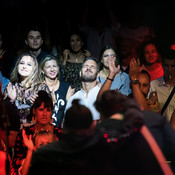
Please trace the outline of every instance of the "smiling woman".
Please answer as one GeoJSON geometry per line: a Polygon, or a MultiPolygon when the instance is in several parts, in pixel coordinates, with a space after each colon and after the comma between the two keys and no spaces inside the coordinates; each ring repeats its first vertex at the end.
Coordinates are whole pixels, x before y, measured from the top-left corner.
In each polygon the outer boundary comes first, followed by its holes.
{"type": "Polygon", "coordinates": [[[45,83],[49,88],[50,92],[52,96],[52,100],[54,105],[54,108],[52,116],[53,120],[53,124],[57,126],[57,127],[61,127],[64,115],[64,111],[68,98],[74,93],[74,89],[72,89],[70,85],[66,82],[60,81],[60,78],[59,65],[58,61],[54,56],[50,55],[46,55],[41,61],[39,67],[39,75],[40,81],[45,83]]]}
{"type": "Polygon", "coordinates": [[[27,115],[30,113],[30,109],[34,101],[37,96],[37,92],[40,90],[44,90],[48,92],[49,94],[49,90],[46,84],[42,83],[39,82],[38,77],[38,63],[35,56],[29,53],[25,53],[21,55],[20,55],[17,61],[11,74],[10,81],[8,85],[6,87],[4,93],[5,99],[8,99],[17,106],[18,110],[19,110],[20,122],[22,125],[31,123],[32,121],[27,119],[27,115]]]}

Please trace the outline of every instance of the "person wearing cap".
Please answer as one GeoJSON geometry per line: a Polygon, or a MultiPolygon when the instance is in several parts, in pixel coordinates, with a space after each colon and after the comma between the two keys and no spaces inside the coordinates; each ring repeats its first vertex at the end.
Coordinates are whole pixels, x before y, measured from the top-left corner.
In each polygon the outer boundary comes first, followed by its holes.
{"type": "Polygon", "coordinates": [[[94,57],[86,57],[82,64],[82,67],[80,71],[80,75],[82,87],[81,90],[78,91],[68,99],[67,104],[65,110],[65,112],[70,108],[73,100],[76,99],[80,99],[80,103],[83,105],[84,105],[89,108],[92,113],[93,119],[93,120],[97,121],[100,119],[100,115],[97,111],[94,106],[94,101],[95,103],[96,98],[101,86],[101,83],[98,82],[97,79],[99,75],[98,64],[97,59],[94,57]]]}

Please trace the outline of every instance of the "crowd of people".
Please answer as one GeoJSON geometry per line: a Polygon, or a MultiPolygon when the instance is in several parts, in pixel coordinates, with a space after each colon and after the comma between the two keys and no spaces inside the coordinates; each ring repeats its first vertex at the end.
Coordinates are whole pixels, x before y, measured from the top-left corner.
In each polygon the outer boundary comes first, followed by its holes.
{"type": "Polygon", "coordinates": [[[0,150],[0,174],[6,175],[49,174],[62,174],[66,175],[75,174],[80,175],[111,174],[122,175],[129,174],[148,175],[152,174],[161,175],[165,174],[170,175],[175,173],[175,86],[175,54],[174,43],[168,43],[164,49],[159,48],[153,29],[140,24],[141,16],[136,16],[141,12],[137,5],[131,8],[136,9],[126,24],[121,24],[113,12],[109,0],[105,1],[107,12],[101,16],[97,13],[96,23],[91,23],[87,18],[90,6],[86,1],[82,22],[73,25],[68,17],[65,32],[66,37],[59,36],[68,43],[59,42],[53,44],[51,40],[48,25],[44,27],[35,22],[24,26],[23,45],[14,53],[6,47],[4,33],[0,31],[0,150]]]}

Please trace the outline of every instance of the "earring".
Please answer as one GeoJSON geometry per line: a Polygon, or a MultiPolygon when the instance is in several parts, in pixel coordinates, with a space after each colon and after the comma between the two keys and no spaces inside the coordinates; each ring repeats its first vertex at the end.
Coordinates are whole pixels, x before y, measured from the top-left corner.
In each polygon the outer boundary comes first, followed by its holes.
{"type": "Polygon", "coordinates": [[[53,122],[53,118],[51,116],[50,124],[54,123],[53,122]]]}
{"type": "Polygon", "coordinates": [[[34,116],[32,116],[32,121],[35,123],[37,123],[37,118],[34,116]]]}

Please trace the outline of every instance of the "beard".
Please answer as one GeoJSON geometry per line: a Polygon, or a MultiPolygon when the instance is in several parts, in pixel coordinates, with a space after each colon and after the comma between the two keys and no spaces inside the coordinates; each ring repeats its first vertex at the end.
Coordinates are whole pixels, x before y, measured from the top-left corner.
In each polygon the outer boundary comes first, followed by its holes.
{"type": "Polygon", "coordinates": [[[92,82],[96,80],[97,78],[97,73],[93,75],[83,75],[82,73],[82,76],[80,78],[82,82],[92,82]]]}

